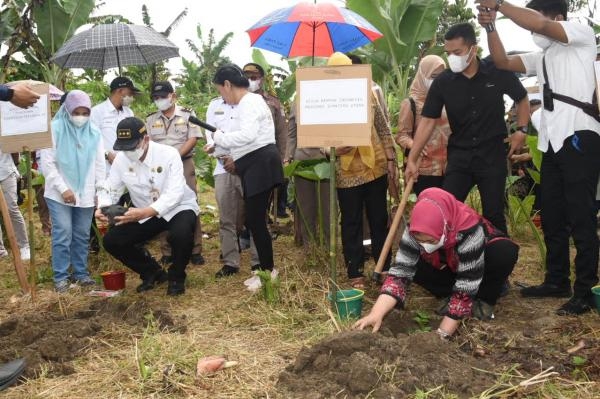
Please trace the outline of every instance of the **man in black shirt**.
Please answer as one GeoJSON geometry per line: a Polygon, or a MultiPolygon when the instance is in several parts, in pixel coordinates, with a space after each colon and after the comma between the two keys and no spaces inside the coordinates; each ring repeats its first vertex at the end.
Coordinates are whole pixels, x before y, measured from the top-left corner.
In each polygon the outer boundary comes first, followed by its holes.
{"type": "Polygon", "coordinates": [[[445,35],[445,47],[450,68],[446,70],[433,81],[422,111],[422,118],[416,132],[406,168],[406,179],[418,177],[417,159],[430,137],[436,122],[445,106],[452,132],[448,144],[448,161],[443,188],[463,202],[473,186],[477,185],[480,193],[484,217],[496,227],[506,233],[507,229],[504,213],[504,192],[507,173],[507,158],[524,145],[529,115],[529,104],[526,90],[514,74],[496,69],[492,62],[478,59],[476,39],[473,26],[467,23],[453,25],[445,35]],[[504,97],[505,93],[516,102],[518,129],[512,136],[508,154],[503,140],[508,136],[505,119],[504,97]]]}

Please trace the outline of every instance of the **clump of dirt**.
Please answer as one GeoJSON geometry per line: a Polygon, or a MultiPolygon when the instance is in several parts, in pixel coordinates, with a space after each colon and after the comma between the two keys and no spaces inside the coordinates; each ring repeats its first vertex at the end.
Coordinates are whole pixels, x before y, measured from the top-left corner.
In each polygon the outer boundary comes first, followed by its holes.
{"type": "Polygon", "coordinates": [[[58,303],[51,305],[48,311],[13,315],[0,324],[0,362],[10,361],[18,357],[25,357],[28,365],[23,376],[34,379],[43,369],[47,377],[74,374],[73,360],[82,354],[85,349],[94,344],[93,337],[106,328],[109,332],[115,324],[126,324],[144,329],[151,320],[161,330],[184,332],[186,326],[163,309],[153,309],[144,301],[131,302],[124,298],[110,298],[95,301],[65,314],[58,311],[60,307],[58,303]]]}
{"type": "Polygon", "coordinates": [[[476,358],[464,352],[453,342],[442,341],[435,332],[419,332],[408,335],[400,334],[394,337],[363,331],[348,331],[327,338],[311,348],[301,350],[295,362],[279,375],[278,388],[289,397],[327,398],[337,396],[352,398],[362,398],[368,393],[374,398],[405,397],[414,393],[417,388],[425,389],[442,385],[449,391],[461,397],[469,397],[491,385],[493,378],[486,374],[475,371],[473,367],[481,369],[491,369],[492,365],[484,359],[476,358]]]}
{"type": "MultiPolygon", "coordinates": [[[[414,394],[417,389],[426,390],[442,386],[444,391],[461,398],[474,397],[495,384],[497,376],[517,366],[518,371],[510,380],[513,385],[550,367],[562,377],[571,380],[596,381],[600,379],[600,338],[596,338],[596,330],[582,318],[574,318],[565,323],[560,319],[544,315],[518,323],[483,322],[471,319],[464,322],[458,333],[450,342],[442,341],[435,332],[420,332],[427,325],[418,325],[415,311],[394,311],[385,318],[379,333],[374,334],[369,331],[348,331],[326,338],[310,348],[302,348],[294,362],[279,375],[278,388],[285,398],[328,398],[332,397],[361,398],[366,396],[374,398],[407,397],[414,394]],[[577,344],[582,346],[575,352],[568,350],[577,344]]],[[[440,317],[432,315],[428,326],[433,329],[439,324],[440,317]]]]}

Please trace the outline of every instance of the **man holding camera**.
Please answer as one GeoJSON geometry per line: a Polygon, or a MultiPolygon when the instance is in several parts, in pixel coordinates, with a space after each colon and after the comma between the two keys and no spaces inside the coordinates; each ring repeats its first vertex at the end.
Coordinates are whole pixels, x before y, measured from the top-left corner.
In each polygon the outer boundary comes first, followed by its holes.
{"type": "Polygon", "coordinates": [[[593,303],[591,288],[599,281],[597,276],[599,249],[595,201],[596,187],[600,171],[600,124],[597,119],[599,108],[591,106],[595,85],[593,62],[596,57],[596,45],[593,28],[567,20],[567,0],[534,0],[528,3],[526,8],[515,6],[503,0],[476,0],[480,5],[479,22],[486,28],[490,52],[497,67],[502,69],[529,74],[536,73],[540,87],[544,94],[538,141],[538,147],[543,153],[541,172],[541,210],[542,226],[547,250],[545,279],[542,284],[522,289],[521,294],[525,297],[572,297],[556,311],[560,315],[577,315],[591,310],[593,303]],[[508,57],[494,25],[497,10],[521,27],[532,32],[534,41],[543,51],[508,57]],[[575,281],[572,295],[570,280],[569,236],[573,237],[577,253],[575,260],[575,281]]]}

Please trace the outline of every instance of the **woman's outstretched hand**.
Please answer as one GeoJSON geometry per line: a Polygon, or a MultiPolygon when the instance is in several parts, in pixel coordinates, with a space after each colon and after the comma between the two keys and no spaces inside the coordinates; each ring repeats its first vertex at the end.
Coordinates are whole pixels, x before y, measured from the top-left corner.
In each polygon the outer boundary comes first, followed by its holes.
{"type": "Polygon", "coordinates": [[[375,315],[371,312],[366,316],[358,320],[353,326],[354,329],[361,330],[369,326],[373,326],[372,332],[376,333],[380,329],[383,319],[382,317],[375,315]]]}

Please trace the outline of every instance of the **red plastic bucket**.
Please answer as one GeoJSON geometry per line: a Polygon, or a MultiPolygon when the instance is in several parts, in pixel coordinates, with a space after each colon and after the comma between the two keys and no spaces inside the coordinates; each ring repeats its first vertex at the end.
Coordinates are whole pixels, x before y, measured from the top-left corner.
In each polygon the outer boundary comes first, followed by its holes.
{"type": "Polygon", "coordinates": [[[109,271],[101,273],[101,275],[105,289],[114,291],[121,290],[125,288],[125,277],[126,273],[123,271],[109,271]]]}

